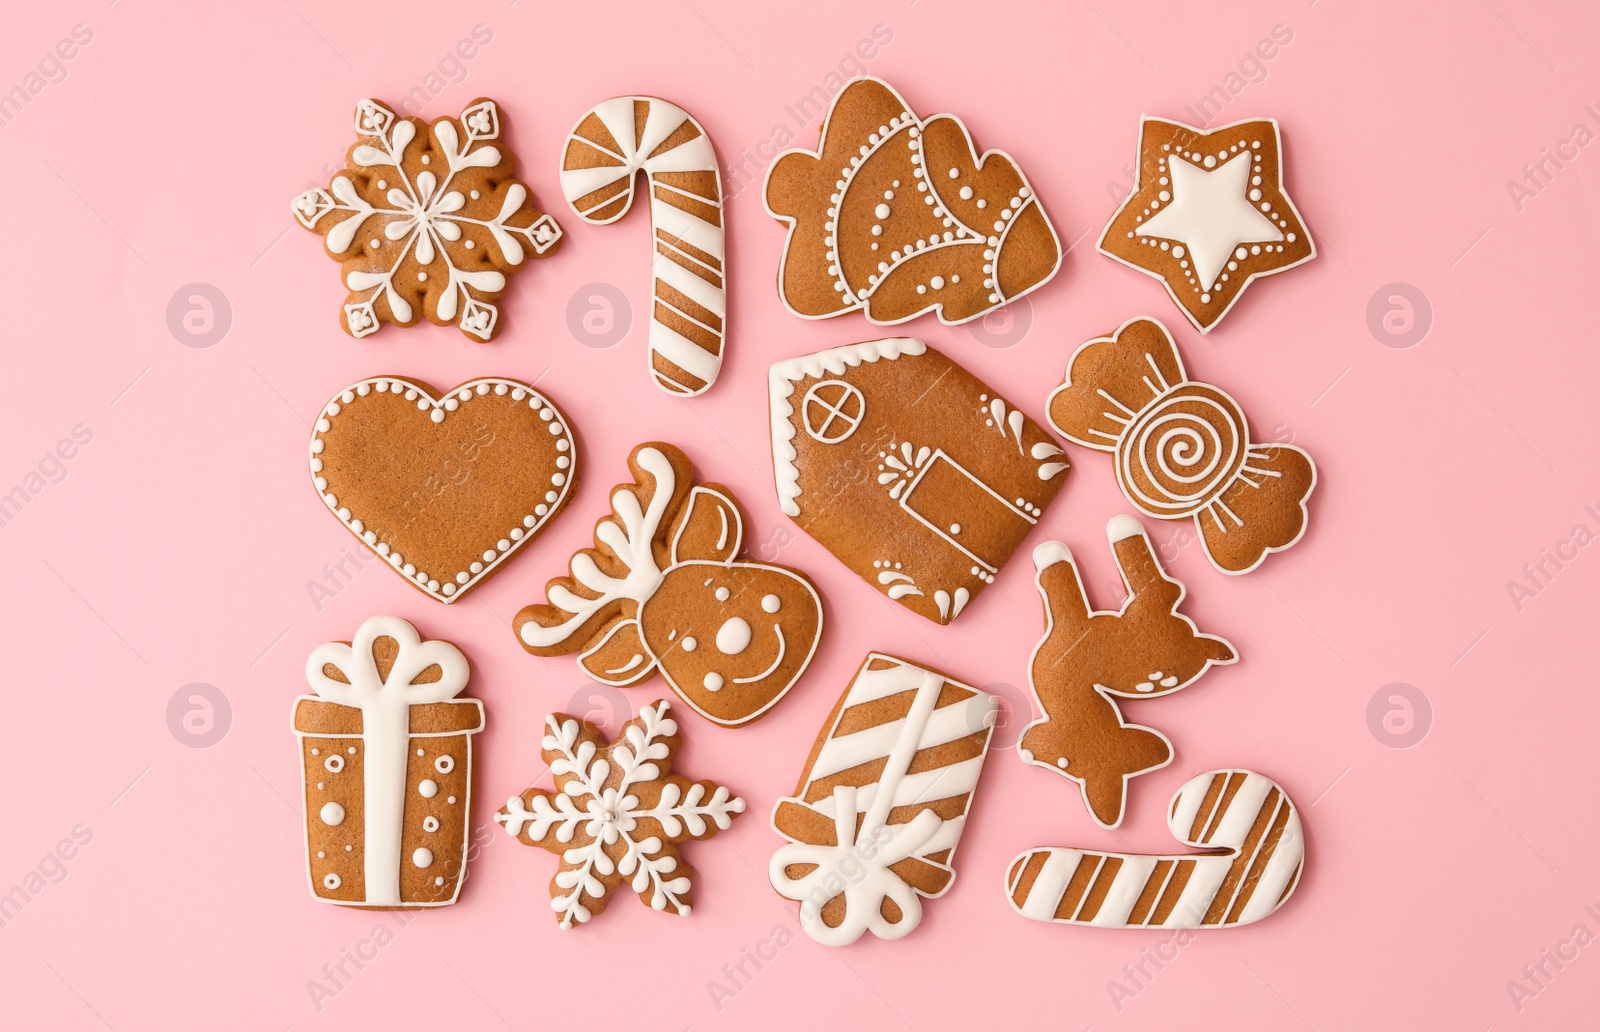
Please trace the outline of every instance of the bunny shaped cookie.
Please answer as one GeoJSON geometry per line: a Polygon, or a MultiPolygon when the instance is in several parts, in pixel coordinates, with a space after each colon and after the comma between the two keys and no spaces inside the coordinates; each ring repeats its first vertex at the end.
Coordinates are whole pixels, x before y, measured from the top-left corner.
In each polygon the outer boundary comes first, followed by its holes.
{"type": "Polygon", "coordinates": [[[613,513],[597,522],[594,548],[578,551],[570,561],[570,575],[548,582],[547,603],[527,606],[517,614],[513,624],[522,647],[541,657],[576,653],[584,671],[598,681],[624,688],[639,684],[657,670],[690,707],[721,726],[735,727],[757,719],[780,700],[809,664],[822,630],[821,600],[807,577],[783,566],[735,559],[742,547],[743,518],[729,491],[717,484],[694,485],[690,459],[673,445],[653,441],[636,447],[628,459],[635,483],[618,485],[611,495],[613,513]]]}
{"type": "Polygon", "coordinates": [[[1172,693],[1197,680],[1210,666],[1236,663],[1236,651],[1224,638],[1200,633],[1192,621],[1177,610],[1186,593],[1183,585],[1164,574],[1142,525],[1131,516],[1119,515],[1108,522],[1107,534],[1129,595],[1119,611],[1092,611],[1070,550],[1059,541],[1047,541],[1035,548],[1036,581],[1046,607],[1046,631],[1030,659],[1030,685],[1045,717],[1028,727],[1017,745],[1023,759],[1079,782],[1086,806],[1099,824],[1110,829],[1121,824],[1129,778],[1166,766],[1173,756],[1170,741],[1157,730],[1123,721],[1117,698],[1150,698],[1172,693]]]}

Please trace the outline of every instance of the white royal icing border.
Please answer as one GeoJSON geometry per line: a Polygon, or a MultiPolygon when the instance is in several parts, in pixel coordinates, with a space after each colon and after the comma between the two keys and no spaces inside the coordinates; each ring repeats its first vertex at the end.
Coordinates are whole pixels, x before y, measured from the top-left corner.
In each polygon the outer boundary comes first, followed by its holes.
{"type": "MultiPolygon", "coordinates": [[[[351,734],[303,732],[293,723],[302,701],[321,701],[362,709],[361,702],[376,705],[400,701],[381,698],[386,682],[360,683],[359,672],[351,684],[335,683],[322,672],[323,665],[333,664],[349,677],[359,649],[365,652],[360,664],[371,666],[371,646],[380,636],[395,639],[400,651],[390,671],[439,665],[442,672],[440,681],[397,687],[412,689],[416,699],[400,702],[398,708],[405,719],[405,750],[416,739],[462,736],[468,738],[466,761],[469,765],[462,801],[461,869],[454,878],[451,896],[429,901],[403,901],[398,894],[398,872],[401,864],[402,828],[393,825],[372,830],[376,813],[402,813],[409,788],[403,768],[400,782],[366,794],[369,786],[363,785],[363,811],[367,815],[363,838],[363,866],[367,888],[362,900],[337,900],[318,894],[313,872],[310,814],[304,814],[308,887],[314,900],[331,905],[364,908],[427,909],[455,904],[465,883],[471,832],[473,774],[470,736],[481,732],[484,726],[483,702],[470,698],[456,700],[470,677],[470,663],[453,643],[440,639],[422,640],[413,624],[401,617],[378,615],[364,621],[349,644],[334,641],[317,647],[307,659],[306,675],[316,694],[297,696],[291,705],[291,729],[299,740],[309,737],[366,741],[367,721],[363,718],[363,732],[351,734]],[[409,705],[453,701],[476,706],[478,717],[476,729],[421,733],[409,730],[409,705]],[[388,894],[373,898],[376,885],[386,885],[388,894]],[[349,697],[331,700],[321,693],[325,691],[349,697]],[[381,875],[375,882],[370,871],[381,875]]],[[[312,781],[306,749],[301,745],[302,802],[312,781]]]]}
{"type": "Polygon", "coordinates": [[[346,528],[422,592],[445,604],[451,604],[491,573],[537,533],[561,509],[578,475],[578,450],[576,440],[562,410],[536,389],[519,381],[495,377],[480,378],[460,384],[437,399],[426,388],[401,376],[376,376],[351,384],[329,401],[318,416],[310,444],[309,465],[315,489],[324,502],[346,528]],[[347,404],[374,391],[395,393],[415,402],[419,411],[428,411],[433,422],[441,423],[472,395],[483,396],[492,391],[501,396],[509,394],[514,402],[526,401],[558,441],[567,441],[568,466],[553,471],[543,502],[495,542],[492,558],[475,558],[467,570],[455,571],[448,581],[441,581],[430,571],[405,570],[409,564],[346,507],[341,506],[322,474],[323,435],[347,404]]]}
{"type": "Polygon", "coordinates": [[[828,373],[838,376],[862,363],[924,354],[928,348],[920,339],[897,337],[859,343],[827,350],[775,363],[770,369],[769,380],[773,461],[776,488],[783,511],[792,518],[801,514],[796,500],[801,493],[798,470],[795,464],[797,453],[792,443],[795,432],[791,420],[794,410],[790,400],[796,384],[805,378],[818,378],[828,373]]]}
{"type": "Polygon", "coordinates": [[[1279,123],[1273,118],[1251,118],[1214,128],[1201,129],[1175,120],[1142,114],[1136,163],[1139,177],[1130,193],[1111,216],[1096,243],[1096,250],[1117,262],[1160,281],[1174,304],[1198,331],[1205,335],[1219,325],[1255,279],[1287,271],[1315,258],[1318,251],[1310,230],[1283,184],[1284,157],[1279,123]],[[1155,271],[1128,261],[1104,248],[1107,236],[1124,209],[1144,187],[1142,162],[1145,126],[1151,122],[1159,122],[1189,130],[1199,135],[1209,136],[1251,123],[1265,122],[1271,124],[1274,144],[1278,155],[1276,189],[1303,230],[1306,243],[1310,246],[1310,253],[1298,261],[1263,272],[1253,272],[1246,277],[1222,311],[1214,318],[1209,326],[1202,325],[1180,300],[1175,290],[1166,277],[1155,271]]]}
{"type": "MultiPolygon", "coordinates": [[[[762,202],[767,214],[786,225],[786,235],[777,276],[779,300],[791,314],[806,320],[823,320],[859,310],[871,324],[883,326],[897,325],[925,315],[932,310],[943,325],[960,325],[983,317],[998,307],[1014,302],[1051,282],[1057,274],[1065,257],[1060,238],[1047,215],[1044,220],[1056,246],[1056,261],[1050,272],[1033,285],[1014,295],[1004,297],[960,320],[946,319],[943,303],[936,302],[898,319],[882,320],[873,317],[866,302],[874,288],[858,294],[844,288],[853,303],[834,311],[816,314],[802,313],[791,306],[783,287],[791,240],[798,227],[798,221],[774,211],[767,200],[771,174],[785,156],[796,153],[820,160],[839,97],[854,84],[864,81],[874,82],[890,93],[919,134],[931,120],[950,118],[960,126],[970,154],[974,157],[975,167],[981,169],[992,156],[1002,158],[1012,166],[1021,182],[1017,196],[1043,211],[1043,206],[1020,164],[1006,150],[990,149],[978,155],[970,130],[959,116],[943,112],[924,117],[918,116],[897,90],[883,79],[871,75],[855,77],[843,86],[831,102],[820,131],[816,150],[799,147],[782,151],[772,159],[763,178],[762,202]]],[[[979,238],[991,240],[996,249],[997,266],[1000,240],[988,233],[972,230],[979,238]]],[[[852,174],[867,155],[858,153],[847,172],[852,174]]],[[[935,176],[925,179],[938,205],[935,176]]],[[[1001,236],[1008,235],[1015,218],[1008,220],[1001,236]]]]}

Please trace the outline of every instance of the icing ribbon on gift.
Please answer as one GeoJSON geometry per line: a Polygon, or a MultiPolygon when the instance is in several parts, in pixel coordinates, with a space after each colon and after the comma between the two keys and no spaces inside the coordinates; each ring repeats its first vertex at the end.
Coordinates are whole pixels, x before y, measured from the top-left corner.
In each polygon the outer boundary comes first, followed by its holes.
{"type": "Polygon", "coordinates": [[[911,931],[920,921],[921,906],[918,892],[889,868],[916,855],[939,831],[943,821],[931,810],[923,810],[908,824],[886,825],[883,818],[892,795],[879,791],[858,830],[858,788],[839,785],[834,789],[836,844],[792,843],[779,848],[771,861],[770,876],[782,896],[802,901],[802,919],[810,923],[812,937],[831,945],[849,944],[868,931],[883,939],[898,939],[911,931]],[[842,923],[832,929],[821,923],[821,905],[842,894],[847,909],[842,923]],[[892,901],[901,911],[901,919],[893,923],[881,913],[884,900],[892,901]],[[791,878],[785,869],[795,865],[816,865],[814,870],[798,878],[791,878]],[[852,858],[863,873],[851,877],[843,873],[852,858]],[[843,882],[842,892],[823,888],[830,881],[843,882]],[[885,831],[891,836],[885,844],[875,844],[885,831]],[[828,896],[818,905],[812,896],[828,896]]]}
{"type": "MultiPolygon", "coordinates": [[[[881,938],[894,939],[909,933],[920,921],[921,907],[918,890],[890,867],[919,856],[946,824],[933,809],[922,809],[910,822],[890,823],[889,816],[896,807],[896,796],[922,743],[946,682],[937,672],[922,670],[909,710],[901,722],[876,786],[835,786],[833,796],[834,843],[801,841],[779,847],[769,866],[770,881],[782,896],[801,901],[808,934],[826,945],[847,945],[869,930],[881,938]],[[821,910],[831,899],[843,896],[847,910],[841,924],[832,928],[821,920],[821,910]],[[901,913],[893,922],[881,912],[884,900],[892,901],[901,913]],[[799,877],[790,877],[787,867],[816,864],[815,869],[799,877]],[[858,796],[871,793],[863,815],[858,796]],[[816,913],[805,912],[808,902],[816,913]]],[[[781,805],[798,805],[825,816],[823,807],[786,799],[781,805]]],[[[923,860],[927,864],[948,875],[944,866],[923,860]]]]}
{"type": "Polygon", "coordinates": [[[329,702],[362,711],[365,904],[376,906],[397,906],[401,904],[399,880],[412,706],[445,702],[455,697],[467,684],[469,668],[463,653],[447,641],[421,639],[411,623],[393,616],[375,616],[362,623],[351,643],[333,642],[316,647],[307,660],[306,676],[316,695],[329,702]],[[381,675],[373,649],[378,639],[387,637],[397,642],[398,650],[387,676],[381,675]],[[416,679],[435,666],[439,671],[438,679],[419,683],[416,679]],[[344,676],[344,682],[332,677],[323,669],[331,666],[344,676]]]}

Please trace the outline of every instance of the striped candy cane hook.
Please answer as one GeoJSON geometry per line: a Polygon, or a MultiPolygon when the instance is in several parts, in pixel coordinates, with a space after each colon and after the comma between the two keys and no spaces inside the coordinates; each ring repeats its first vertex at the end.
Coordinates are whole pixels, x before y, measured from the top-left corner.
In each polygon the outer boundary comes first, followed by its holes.
{"type": "Polygon", "coordinates": [[[1190,779],[1174,796],[1168,826],[1181,842],[1213,853],[1166,856],[1097,852],[1068,848],[1039,848],[1016,857],[1007,873],[1007,895],[1017,913],[1035,920],[1105,927],[1201,928],[1253,923],[1275,912],[1294,892],[1304,867],[1304,840],[1297,809],[1280,786],[1263,775],[1243,770],[1215,770],[1190,779]]]}
{"type": "Polygon", "coordinates": [[[657,385],[670,394],[694,397],[714,383],[722,361],[725,313],[725,254],[720,177],[714,148],[700,124],[682,108],[657,98],[629,96],[605,100],[583,116],[569,135],[562,159],[561,186],[570,207],[589,223],[608,224],[620,218],[632,207],[638,171],[643,171],[648,182],[655,251],[650,348],[651,371],[657,385]]]}

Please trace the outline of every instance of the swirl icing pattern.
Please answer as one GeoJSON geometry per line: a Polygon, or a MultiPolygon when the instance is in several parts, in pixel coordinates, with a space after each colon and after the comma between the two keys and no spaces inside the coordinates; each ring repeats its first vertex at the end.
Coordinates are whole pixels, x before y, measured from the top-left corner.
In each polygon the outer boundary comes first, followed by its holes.
{"type": "Polygon", "coordinates": [[[1126,498],[1142,512],[1161,521],[1193,518],[1210,562],[1225,573],[1240,574],[1256,569],[1269,553],[1292,547],[1304,534],[1307,524],[1306,502],[1316,484],[1316,466],[1305,451],[1288,444],[1264,445],[1251,441],[1248,420],[1237,402],[1221,388],[1189,378],[1167,329],[1157,319],[1143,318],[1127,321],[1115,334],[1086,342],[1071,357],[1064,382],[1051,393],[1047,418],[1054,429],[1084,447],[1113,453],[1118,482],[1126,498]]]}

